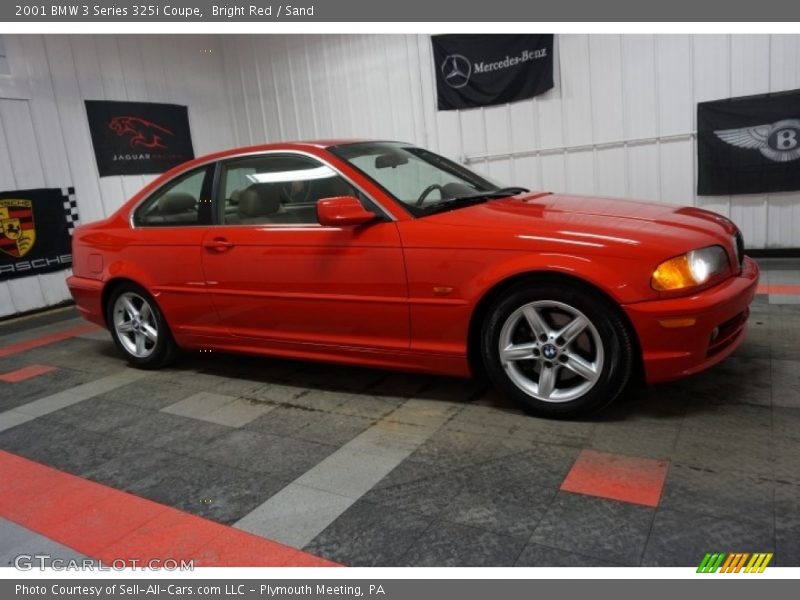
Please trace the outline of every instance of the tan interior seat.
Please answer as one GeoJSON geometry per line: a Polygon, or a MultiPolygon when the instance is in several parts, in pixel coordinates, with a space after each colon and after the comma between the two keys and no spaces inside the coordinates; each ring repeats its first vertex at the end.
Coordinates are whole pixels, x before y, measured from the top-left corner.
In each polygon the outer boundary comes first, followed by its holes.
{"type": "Polygon", "coordinates": [[[279,211],[281,205],[279,189],[274,184],[264,183],[257,183],[250,186],[240,193],[237,212],[240,223],[246,224],[251,223],[268,223],[272,222],[271,217],[279,211]]]}

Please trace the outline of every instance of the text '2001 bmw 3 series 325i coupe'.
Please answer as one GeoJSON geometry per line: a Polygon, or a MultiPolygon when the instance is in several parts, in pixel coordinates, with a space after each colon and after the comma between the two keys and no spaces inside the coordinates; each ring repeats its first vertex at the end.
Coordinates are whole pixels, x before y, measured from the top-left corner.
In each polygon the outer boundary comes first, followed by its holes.
{"type": "Polygon", "coordinates": [[[399,142],[330,142],[276,144],[238,149],[195,159],[159,177],[105,220],[79,227],[73,237],[74,272],[67,282],[82,315],[110,330],[117,346],[132,364],[145,369],[164,366],[179,349],[206,349],[464,376],[484,372],[497,388],[537,415],[566,416],[598,409],[613,401],[636,373],[652,383],[697,373],[724,359],[740,345],[759,276],[756,264],[744,255],[741,233],[730,220],[706,210],[624,200],[543,193],[499,185],[433,152],[399,142]]]}

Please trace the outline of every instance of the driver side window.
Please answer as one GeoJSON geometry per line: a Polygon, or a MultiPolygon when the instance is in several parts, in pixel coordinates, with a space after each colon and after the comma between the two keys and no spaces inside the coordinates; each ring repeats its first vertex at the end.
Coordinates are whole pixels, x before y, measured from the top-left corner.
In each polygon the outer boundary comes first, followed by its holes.
{"type": "Polygon", "coordinates": [[[320,162],[304,156],[274,154],[234,159],[222,164],[220,176],[220,209],[219,222],[225,224],[317,224],[316,205],[319,199],[337,196],[359,196],[358,192],[334,170],[320,162]]]}

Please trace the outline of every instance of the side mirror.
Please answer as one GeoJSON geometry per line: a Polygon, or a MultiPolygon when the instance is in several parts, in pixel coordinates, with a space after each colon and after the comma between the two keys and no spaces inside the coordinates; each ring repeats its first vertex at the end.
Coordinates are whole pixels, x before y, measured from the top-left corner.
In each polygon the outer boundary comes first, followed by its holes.
{"type": "Polygon", "coordinates": [[[376,214],[366,210],[358,199],[352,196],[339,196],[337,197],[325,198],[318,201],[316,206],[317,218],[320,224],[324,226],[358,226],[369,222],[376,219],[376,214]]]}

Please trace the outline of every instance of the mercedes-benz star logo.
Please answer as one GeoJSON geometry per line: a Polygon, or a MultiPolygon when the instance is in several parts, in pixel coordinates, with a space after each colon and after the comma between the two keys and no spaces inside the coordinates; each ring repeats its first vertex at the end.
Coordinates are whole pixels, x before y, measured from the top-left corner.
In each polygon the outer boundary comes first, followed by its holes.
{"type": "Polygon", "coordinates": [[[771,160],[778,162],[787,162],[800,158],[800,119],[787,119],[770,124],[734,129],[719,130],[714,132],[720,139],[736,147],[751,149],[758,149],[762,155],[771,160]]]}
{"type": "Polygon", "coordinates": [[[456,54],[446,56],[441,66],[441,70],[444,76],[444,80],[450,87],[457,88],[462,88],[468,84],[472,71],[472,65],[470,61],[462,55],[456,54]]]}

